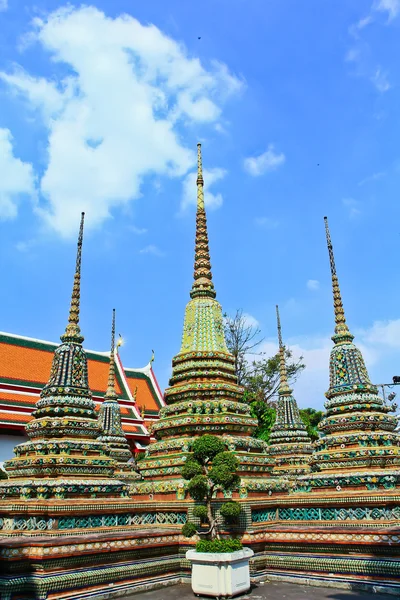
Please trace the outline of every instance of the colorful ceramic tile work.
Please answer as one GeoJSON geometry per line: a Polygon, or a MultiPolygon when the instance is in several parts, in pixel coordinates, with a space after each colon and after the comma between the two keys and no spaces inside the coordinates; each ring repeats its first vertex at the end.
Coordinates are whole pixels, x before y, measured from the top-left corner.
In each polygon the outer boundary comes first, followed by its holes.
{"type": "Polygon", "coordinates": [[[208,433],[222,436],[229,448],[234,443],[240,463],[239,471],[242,479],[241,494],[245,497],[248,492],[255,493],[255,483],[259,482],[259,491],[274,490],[286,490],[287,480],[265,479],[265,474],[272,471],[273,461],[267,452],[267,445],[260,441],[255,444],[251,436],[258,422],[250,416],[250,406],[242,402],[243,390],[237,383],[233,356],[228,351],[225,340],[221,305],[216,300],[216,294],[212,279],[204,198],[201,148],[199,143],[198,149],[197,203],[194,280],[190,294],[191,299],[186,308],[181,349],[173,361],[173,373],[165,395],[167,406],[160,411],[160,420],[154,424],[153,433],[158,441],[147,448],[145,459],[140,464],[140,470],[146,482],[133,485],[131,492],[136,493],[148,493],[149,488],[155,494],[176,492],[179,498],[184,496],[185,483],[179,473],[190,451],[192,443],[196,436],[208,433]]]}
{"type": "Polygon", "coordinates": [[[111,342],[108,385],[104,401],[100,407],[99,418],[99,425],[101,434],[98,438],[99,441],[107,444],[110,455],[118,463],[114,472],[115,477],[128,481],[140,478],[129,444],[122,428],[121,419],[121,413],[115,388],[115,308],[113,312],[111,342]]]}
{"type": "Polygon", "coordinates": [[[127,496],[128,486],[114,478],[115,461],[109,454],[107,445],[98,439],[100,431],[91,392],[88,383],[87,358],[82,346],[83,339],[79,325],[81,266],[84,215],[82,214],[78,243],[76,266],[68,323],[65,332],[61,337],[62,344],[55,351],[48,384],[42,390],[31,420],[25,428],[30,441],[19,445],[15,449],[16,456],[4,465],[10,479],[0,482],[0,494],[2,498],[37,498],[41,499],[74,497],[82,494],[121,497],[127,496]]]}
{"type": "MultiPolygon", "coordinates": [[[[47,385],[53,357],[58,345],[50,342],[0,332],[0,445],[2,441],[2,435],[25,435],[25,426],[31,419],[31,415],[39,399],[41,390],[47,385]]],[[[116,353],[115,358],[116,381],[115,385],[122,416],[122,426],[132,449],[136,454],[151,441],[148,426],[158,418],[158,412],[165,404],[150,362],[144,367],[135,370],[123,367],[120,354],[116,353]]],[[[92,392],[92,397],[97,412],[103,402],[108,383],[109,357],[108,352],[96,352],[85,349],[87,360],[89,386],[92,392]]],[[[1,460],[9,457],[5,456],[1,460]]]]}
{"type": "Polygon", "coordinates": [[[273,474],[286,474],[291,477],[310,472],[310,459],[312,451],[312,445],[305,426],[300,416],[298,407],[288,383],[288,379],[284,346],[282,340],[280,319],[278,306],[276,306],[280,361],[280,386],[278,392],[278,401],[275,422],[271,432],[269,453],[275,458],[273,474]]]}
{"type": "Polygon", "coordinates": [[[335,332],[332,338],[334,344],[330,358],[330,386],[326,396],[326,415],[319,425],[321,436],[316,443],[311,463],[316,472],[310,476],[301,477],[297,482],[297,491],[308,491],[325,488],[339,492],[350,489],[394,489],[400,485],[400,435],[394,431],[397,424],[396,418],[388,413],[393,409],[379,397],[377,387],[371,383],[361,352],[353,343],[354,336],[350,332],[347,325],[339,286],[328,222],[325,216],[326,236],[331,270],[335,320],[335,332]]]}

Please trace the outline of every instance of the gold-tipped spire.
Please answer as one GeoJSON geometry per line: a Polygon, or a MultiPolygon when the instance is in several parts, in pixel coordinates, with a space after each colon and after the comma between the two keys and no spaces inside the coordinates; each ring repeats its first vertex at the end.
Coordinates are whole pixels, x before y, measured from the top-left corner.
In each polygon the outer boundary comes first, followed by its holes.
{"type": "Polygon", "coordinates": [[[333,297],[335,321],[335,335],[331,338],[335,343],[346,339],[351,341],[354,337],[349,330],[346,322],[342,300],[336,269],[332,245],[327,217],[325,216],[324,218],[327,244],[328,248],[332,281],[333,297]]]}
{"type": "Polygon", "coordinates": [[[200,297],[208,297],[215,298],[216,294],[212,280],[211,265],[210,261],[206,214],[204,200],[204,185],[202,163],[201,144],[198,142],[197,149],[197,202],[196,225],[195,255],[194,276],[194,281],[190,295],[191,298],[200,297]]]}
{"type": "Polygon", "coordinates": [[[84,221],[85,212],[82,212],[77,247],[76,265],[73,286],[70,308],[68,322],[65,332],[61,337],[61,341],[73,341],[77,343],[82,343],[84,339],[81,333],[79,325],[80,307],[80,294],[81,272],[81,261],[83,237],[84,221]]]}
{"type": "Polygon", "coordinates": [[[110,358],[108,380],[108,384],[106,393],[105,398],[110,399],[117,399],[117,395],[115,389],[115,358],[114,354],[115,350],[115,309],[113,309],[112,321],[111,338],[111,343],[110,358]]]}
{"type": "Polygon", "coordinates": [[[285,352],[285,348],[282,341],[281,327],[279,309],[278,305],[276,305],[277,325],[279,346],[280,362],[280,384],[278,393],[281,395],[287,394],[291,394],[292,391],[289,386],[288,381],[285,352]]]}

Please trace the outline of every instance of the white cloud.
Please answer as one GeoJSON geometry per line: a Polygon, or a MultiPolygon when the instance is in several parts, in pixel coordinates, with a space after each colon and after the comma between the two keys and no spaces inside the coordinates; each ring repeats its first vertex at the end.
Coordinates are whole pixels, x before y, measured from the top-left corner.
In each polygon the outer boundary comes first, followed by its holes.
{"type": "Polygon", "coordinates": [[[129,227],[130,232],[131,231],[136,235],[142,235],[147,233],[148,231],[148,229],[144,228],[140,228],[136,226],[132,225],[130,226],[129,227]]]}
{"type": "MultiPolygon", "coordinates": [[[[213,169],[207,169],[203,170],[204,184],[204,196],[205,206],[208,208],[215,209],[220,208],[223,203],[223,197],[221,193],[214,194],[209,188],[226,176],[226,170],[219,168],[215,168],[213,169]]],[[[181,204],[181,210],[183,211],[191,205],[196,205],[197,197],[197,190],[196,186],[197,172],[192,172],[187,174],[183,181],[182,197],[181,204]]]]}
{"type": "Polygon", "coordinates": [[[374,4],[373,8],[377,11],[386,12],[388,15],[388,20],[390,21],[396,18],[400,13],[400,0],[377,0],[374,4]]]}
{"type": "Polygon", "coordinates": [[[36,19],[29,43],[38,42],[50,56],[53,62],[68,68],[69,76],[62,78],[58,66],[47,79],[34,77],[18,68],[1,76],[14,92],[22,94],[32,108],[40,114],[48,131],[48,164],[40,183],[42,200],[38,211],[49,225],[63,235],[75,235],[77,219],[81,210],[86,210],[88,227],[100,226],[116,205],[123,205],[140,196],[143,178],[156,176],[183,177],[195,163],[195,153],[183,145],[182,136],[185,127],[196,123],[215,126],[221,114],[221,105],[227,96],[238,93],[244,84],[228,72],[227,66],[214,62],[207,70],[197,58],[191,58],[184,47],[164,34],[154,25],[144,25],[126,14],[114,19],[93,7],[69,7],[54,11],[44,20],[36,19]]]}
{"type": "Polygon", "coordinates": [[[244,168],[251,176],[260,176],[266,173],[266,172],[275,170],[284,164],[286,158],[283,153],[275,153],[273,144],[270,144],[267,150],[260,155],[246,158],[244,161],[244,168]]]}
{"type": "Polygon", "coordinates": [[[307,288],[312,291],[316,291],[319,290],[320,286],[320,282],[317,280],[311,279],[307,281],[307,288]]]}
{"type": "Polygon", "coordinates": [[[254,219],[254,221],[255,225],[266,229],[275,229],[279,226],[279,222],[277,220],[269,218],[270,217],[258,217],[254,219]]]}
{"type": "Polygon", "coordinates": [[[0,12],[5,11],[8,9],[8,0],[0,0],[0,12]]]}
{"type": "Polygon", "coordinates": [[[373,19],[372,15],[366,15],[368,16],[362,18],[356,23],[350,26],[349,30],[350,36],[351,34],[354,38],[359,39],[359,32],[363,30],[364,28],[373,23],[374,19],[373,19]]]}
{"type": "Polygon", "coordinates": [[[358,217],[361,213],[360,207],[360,203],[356,200],[352,198],[343,198],[342,203],[346,208],[348,211],[350,218],[354,218],[358,217]]]}
{"type": "Polygon", "coordinates": [[[372,182],[383,178],[386,174],[385,172],[376,172],[369,176],[368,176],[359,182],[358,185],[361,186],[366,185],[364,184],[372,182]]]}
{"type": "Polygon", "coordinates": [[[150,254],[154,256],[161,257],[165,256],[165,254],[155,245],[151,244],[147,246],[140,250],[140,254],[150,254]]]}
{"type": "Polygon", "coordinates": [[[259,326],[259,321],[253,316],[247,313],[243,313],[242,316],[246,327],[251,327],[258,328],[259,326]]]}
{"type": "Polygon", "coordinates": [[[375,322],[372,327],[368,330],[360,332],[363,338],[366,343],[400,349],[400,319],[395,320],[381,321],[375,322]]]}
{"type": "Polygon", "coordinates": [[[379,92],[383,93],[391,89],[391,85],[388,79],[387,73],[382,71],[379,66],[372,75],[371,80],[374,85],[379,92]]]}
{"type": "Polygon", "coordinates": [[[13,147],[13,139],[9,129],[0,129],[0,220],[11,219],[17,217],[19,196],[23,194],[33,197],[35,194],[35,183],[32,166],[28,163],[26,163],[14,156],[13,147]]]}

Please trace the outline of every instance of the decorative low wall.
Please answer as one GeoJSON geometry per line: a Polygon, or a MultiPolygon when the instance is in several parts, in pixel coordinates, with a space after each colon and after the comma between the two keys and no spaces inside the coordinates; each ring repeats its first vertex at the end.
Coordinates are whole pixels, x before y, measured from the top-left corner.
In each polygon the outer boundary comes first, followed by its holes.
{"type": "MultiPolygon", "coordinates": [[[[14,529],[5,530],[0,542],[1,573],[0,584],[0,600],[71,600],[108,599],[122,597],[135,591],[188,581],[191,567],[185,557],[186,552],[196,542],[180,536],[181,524],[192,513],[193,502],[179,502],[174,510],[169,502],[132,503],[128,512],[111,513],[105,506],[103,515],[78,514],[75,506],[73,515],[57,515],[57,509],[49,504],[47,516],[34,514],[35,502],[18,505],[14,529]],[[28,519],[39,519],[37,530],[21,530],[28,519]],[[39,522],[54,518],[53,528],[40,530],[39,522]],[[29,514],[20,516],[23,505],[29,514]]],[[[233,532],[243,536],[243,543],[256,553],[250,564],[253,580],[274,579],[383,592],[400,596],[400,554],[399,497],[370,496],[335,499],[335,506],[326,506],[322,498],[297,497],[274,499],[270,497],[255,501],[241,500],[242,510],[239,522],[233,532]]],[[[220,502],[215,503],[218,512],[220,502]]]]}

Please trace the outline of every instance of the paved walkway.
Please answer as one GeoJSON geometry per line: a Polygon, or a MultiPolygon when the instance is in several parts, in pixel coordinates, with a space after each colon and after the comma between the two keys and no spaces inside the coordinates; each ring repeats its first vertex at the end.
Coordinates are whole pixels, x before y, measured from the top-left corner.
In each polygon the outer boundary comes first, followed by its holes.
{"type": "MultiPolygon", "coordinates": [[[[389,600],[395,596],[383,594],[372,594],[360,591],[350,591],[333,588],[325,588],[308,586],[279,582],[269,582],[264,584],[259,584],[248,594],[237,596],[238,600],[389,600]]],[[[191,589],[190,585],[176,585],[161,589],[135,594],[129,597],[129,600],[195,600],[195,597],[191,589]]]]}

